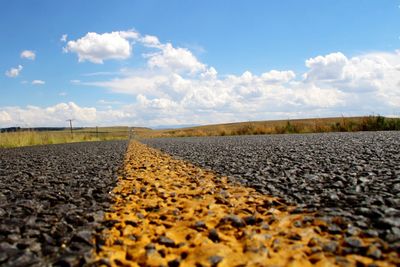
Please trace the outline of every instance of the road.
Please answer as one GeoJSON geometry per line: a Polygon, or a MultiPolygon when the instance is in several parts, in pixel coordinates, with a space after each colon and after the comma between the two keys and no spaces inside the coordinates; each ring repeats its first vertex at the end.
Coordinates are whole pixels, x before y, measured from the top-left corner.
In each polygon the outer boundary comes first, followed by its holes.
{"type": "Polygon", "coordinates": [[[89,253],[92,247],[91,234],[100,224],[103,219],[103,214],[110,205],[112,199],[109,193],[115,186],[118,180],[117,172],[122,163],[127,145],[127,141],[112,141],[110,142],[93,142],[30,147],[0,150],[0,266],[46,266],[53,263],[63,266],[68,263],[75,266],[84,260],[85,253],[89,253]]]}
{"type": "Polygon", "coordinates": [[[277,196],[308,211],[315,211],[322,216],[341,216],[354,226],[353,231],[361,231],[368,236],[378,236],[392,244],[394,248],[400,249],[400,132],[360,132],[358,133],[339,133],[280,135],[246,136],[195,138],[169,138],[144,140],[144,143],[170,154],[184,159],[223,175],[234,177],[236,181],[256,189],[264,194],[277,196]]]}

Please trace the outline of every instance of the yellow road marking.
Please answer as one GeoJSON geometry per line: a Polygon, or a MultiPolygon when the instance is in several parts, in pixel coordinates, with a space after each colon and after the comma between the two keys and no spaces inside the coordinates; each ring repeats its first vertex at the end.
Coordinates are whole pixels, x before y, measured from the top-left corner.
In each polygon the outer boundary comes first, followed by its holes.
{"type": "MultiPolygon", "coordinates": [[[[113,266],[293,266],[325,266],[367,264],[373,263],[379,266],[395,266],[397,257],[396,253],[382,256],[379,261],[356,253],[342,257],[338,257],[342,249],[344,235],[333,235],[322,231],[325,222],[314,218],[312,214],[295,214],[294,207],[285,205],[275,198],[260,194],[253,189],[229,183],[226,178],[217,177],[214,173],[201,169],[181,160],[176,159],[137,142],[131,142],[127,153],[123,175],[114,191],[115,203],[111,212],[106,213],[105,218],[109,227],[103,230],[104,242],[97,251],[95,257],[106,265],[113,266]],[[322,248],[330,242],[339,244],[334,253],[322,248]]],[[[363,248],[375,249],[372,244],[382,241],[365,238],[361,240],[363,248]]]]}

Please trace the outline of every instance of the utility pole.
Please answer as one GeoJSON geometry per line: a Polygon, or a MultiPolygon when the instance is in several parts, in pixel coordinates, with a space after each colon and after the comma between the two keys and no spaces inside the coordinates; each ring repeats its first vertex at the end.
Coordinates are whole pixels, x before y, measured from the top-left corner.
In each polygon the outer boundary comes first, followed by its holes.
{"type": "Polygon", "coordinates": [[[73,132],[72,123],[73,119],[68,119],[65,121],[69,121],[70,127],[71,136],[73,139],[73,132]]]}

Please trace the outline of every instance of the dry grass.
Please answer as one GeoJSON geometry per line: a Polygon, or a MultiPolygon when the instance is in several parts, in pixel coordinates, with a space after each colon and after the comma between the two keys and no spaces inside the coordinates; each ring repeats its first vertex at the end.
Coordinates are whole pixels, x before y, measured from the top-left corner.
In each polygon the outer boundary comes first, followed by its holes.
{"type": "Polygon", "coordinates": [[[330,132],[352,132],[359,131],[382,130],[400,130],[400,119],[391,118],[387,118],[380,116],[366,116],[364,117],[346,117],[301,119],[291,120],[259,121],[222,124],[202,126],[176,129],[145,131],[138,133],[137,136],[143,138],[170,137],[210,136],[241,135],[277,134],[292,133],[307,133],[330,132]]]}
{"type": "Polygon", "coordinates": [[[153,130],[146,128],[137,127],[133,128],[123,127],[109,127],[89,128],[75,129],[72,137],[68,130],[39,132],[33,131],[27,131],[7,133],[0,133],[0,148],[5,147],[14,147],[75,142],[90,141],[119,140],[132,137],[139,138],[174,137],[208,136],[243,135],[275,134],[294,133],[338,132],[372,131],[383,130],[400,130],[400,118],[388,118],[380,116],[366,116],[364,117],[349,117],[323,118],[288,120],[262,121],[246,122],[210,125],[177,129],[153,130]]]}
{"type": "Polygon", "coordinates": [[[129,139],[129,134],[128,127],[124,127],[121,132],[121,127],[117,128],[111,127],[113,128],[98,128],[98,132],[95,128],[75,130],[72,136],[68,130],[60,131],[22,131],[16,132],[0,133],[0,148],[4,148],[28,146],[39,145],[55,144],[77,142],[95,141],[118,140],[129,139]]]}

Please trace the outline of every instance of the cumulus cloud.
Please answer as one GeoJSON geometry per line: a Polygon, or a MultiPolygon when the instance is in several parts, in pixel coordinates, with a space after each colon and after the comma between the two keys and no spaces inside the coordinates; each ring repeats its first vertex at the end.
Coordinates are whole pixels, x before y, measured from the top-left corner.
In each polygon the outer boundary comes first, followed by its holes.
{"type": "Polygon", "coordinates": [[[9,70],[5,72],[5,75],[11,78],[15,78],[15,77],[19,76],[20,72],[22,71],[23,67],[22,65],[18,65],[17,67],[13,68],[12,68],[9,70]]]}
{"type": "Polygon", "coordinates": [[[77,53],[79,62],[89,61],[98,64],[102,64],[106,60],[115,59],[120,60],[129,58],[132,53],[132,46],[129,40],[138,38],[138,34],[133,31],[120,31],[100,34],[93,32],[88,32],[85,36],[74,41],[70,40],[64,48],[64,52],[77,53]]]}
{"type": "Polygon", "coordinates": [[[184,52],[168,43],[163,45],[157,38],[149,39],[143,45],[156,49],[155,53],[145,54],[148,69],[123,73],[120,77],[108,80],[93,82],[84,84],[106,88],[116,93],[134,95],[136,102],[131,106],[140,109],[143,117],[149,122],[157,122],[168,121],[166,114],[183,123],[210,123],[226,121],[239,121],[255,119],[267,119],[287,117],[304,117],[350,115],[359,115],[375,113],[384,114],[400,106],[400,53],[373,53],[349,57],[340,52],[317,56],[305,61],[306,71],[297,75],[293,70],[273,70],[258,74],[246,71],[239,75],[219,75],[216,69],[201,62],[186,48],[184,52]],[[187,57],[179,55],[181,51],[183,55],[188,51],[187,57]]]}
{"type": "Polygon", "coordinates": [[[35,52],[34,52],[30,50],[25,50],[21,52],[20,57],[23,58],[31,60],[35,60],[36,56],[35,52]]]}
{"type": "Polygon", "coordinates": [[[56,127],[69,126],[67,120],[74,119],[74,125],[78,127],[83,126],[96,126],[119,125],[138,125],[144,122],[138,118],[135,107],[131,106],[128,106],[117,109],[108,108],[104,109],[99,109],[95,107],[82,107],[73,102],[68,102],[66,103],[60,103],[46,107],[31,106],[21,107],[16,106],[4,107],[0,107],[0,127],[9,127],[13,126],[30,127],[51,126],[56,127]]]}
{"type": "Polygon", "coordinates": [[[41,80],[33,80],[32,83],[34,85],[44,85],[45,83],[45,81],[41,80]]]}
{"type": "Polygon", "coordinates": [[[102,64],[105,60],[116,59],[122,60],[127,59],[132,55],[133,45],[133,41],[146,47],[156,49],[151,52],[143,55],[147,60],[148,66],[153,69],[160,69],[165,71],[194,74],[206,70],[206,65],[202,63],[195,57],[191,51],[185,48],[175,47],[170,43],[161,43],[156,36],[148,35],[141,36],[137,31],[129,30],[131,31],[119,31],[101,34],[93,32],[89,32],[84,36],[76,40],[68,41],[63,50],[67,53],[76,53],[80,62],[87,61],[98,64],[102,64]]]}
{"type": "Polygon", "coordinates": [[[268,72],[262,74],[261,77],[265,82],[274,83],[286,83],[292,80],[296,77],[296,74],[292,71],[282,71],[272,70],[268,72]]]}
{"type": "Polygon", "coordinates": [[[306,83],[310,83],[320,87],[333,88],[338,91],[348,93],[357,98],[363,98],[370,101],[380,101],[393,107],[400,106],[400,71],[398,67],[400,63],[400,53],[396,51],[393,53],[371,53],[349,58],[341,53],[334,53],[309,59],[305,62],[309,70],[303,75],[306,83]]]}
{"type": "MultiPolygon", "coordinates": [[[[109,59],[128,59],[132,54],[132,46],[142,46],[140,50],[145,63],[141,68],[122,70],[118,73],[104,72],[89,74],[90,82],[74,80],[70,83],[105,88],[114,93],[125,94],[132,101],[130,105],[114,104],[103,99],[98,102],[100,108],[81,108],[85,114],[92,114],[88,120],[80,120],[84,123],[100,123],[154,126],[158,125],[199,124],[235,121],[327,116],[350,115],[360,115],[378,113],[383,115],[397,112],[400,102],[400,51],[368,53],[350,57],[340,52],[312,57],[304,62],[306,70],[302,73],[291,70],[267,70],[261,73],[254,73],[250,69],[240,74],[220,74],[216,68],[200,61],[192,51],[187,48],[176,46],[169,42],[164,43],[158,37],[151,35],[142,35],[135,31],[120,31],[107,33],[89,33],[78,39],[67,42],[64,51],[77,54],[79,61],[87,61],[100,64],[109,59]]],[[[39,108],[39,113],[46,117],[50,111],[46,108],[39,108]]],[[[72,109],[70,104],[65,103],[55,109],[59,110],[67,104],[68,110],[72,109]]],[[[20,117],[8,114],[12,119],[20,117]]],[[[61,113],[54,117],[62,118],[61,113]]]]}
{"type": "Polygon", "coordinates": [[[334,53],[324,56],[319,56],[306,60],[305,65],[310,69],[304,76],[306,80],[332,80],[343,79],[343,75],[344,75],[343,71],[344,65],[345,67],[348,62],[347,56],[339,52],[338,53],[334,53]]]}
{"type": "Polygon", "coordinates": [[[155,36],[150,35],[146,35],[139,40],[145,45],[151,47],[159,47],[161,43],[160,43],[159,39],[155,36]]]}
{"type": "Polygon", "coordinates": [[[148,59],[148,66],[151,68],[159,68],[165,70],[179,72],[197,73],[201,71],[205,70],[205,65],[198,61],[196,57],[187,49],[183,48],[177,48],[173,47],[170,43],[164,44],[166,45],[159,46],[160,51],[158,52],[146,55],[148,59]]]}
{"type": "Polygon", "coordinates": [[[1,111],[0,109],[0,126],[3,125],[7,125],[11,123],[12,123],[12,119],[10,115],[5,111],[1,111]]]}
{"type": "Polygon", "coordinates": [[[66,124],[65,120],[74,118],[78,124],[82,124],[94,122],[96,121],[96,109],[92,108],[80,107],[72,102],[67,103],[60,103],[53,106],[41,108],[36,106],[18,107],[0,107],[0,127],[15,126],[61,126],[66,124]]]}

